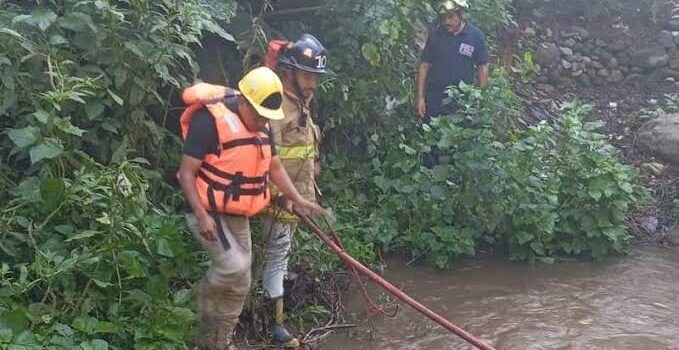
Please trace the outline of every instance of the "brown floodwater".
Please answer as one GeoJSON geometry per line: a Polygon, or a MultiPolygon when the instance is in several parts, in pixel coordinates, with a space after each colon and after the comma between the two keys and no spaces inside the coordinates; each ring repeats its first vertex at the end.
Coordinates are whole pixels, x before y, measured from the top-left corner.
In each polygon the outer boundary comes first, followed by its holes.
{"type": "MultiPolygon", "coordinates": [[[[450,320],[498,349],[544,350],[654,350],[679,349],[679,251],[653,246],[635,248],[627,255],[610,259],[603,263],[581,262],[561,262],[552,266],[540,264],[532,265],[497,258],[463,261],[450,270],[439,270],[422,266],[408,266],[397,259],[387,260],[386,278],[412,296],[450,320]]],[[[373,319],[374,330],[370,331],[359,295],[354,293],[348,296],[349,319],[356,324],[356,328],[335,333],[319,348],[325,350],[350,349],[354,350],[475,349],[403,303],[395,318],[379,316],[373,319]]],[[[377,289],[371,288],[374,296],[377,289]]]]}

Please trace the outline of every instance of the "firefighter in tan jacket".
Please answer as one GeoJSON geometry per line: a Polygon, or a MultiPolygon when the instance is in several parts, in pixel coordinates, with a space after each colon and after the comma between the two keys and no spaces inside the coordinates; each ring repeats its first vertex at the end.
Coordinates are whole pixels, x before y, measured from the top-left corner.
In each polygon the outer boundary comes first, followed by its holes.
{"type": "MultiPolygon", "coordinates": [[[[314,37],[305,33],[298,40],[289,43],[283,48],[277,63],[277,69],[283,83],[284,91],[282,107],[285,119],[270,123],[273,139],[279,156],[295,187],[304,198],[311,201],[316,201],[316,188],[314,179],[320,171],[319,152],[319,129],[314,120],[316,116],[312,102],[313,96],[317,88],[319,75],[326,73],[327,53],[322,44],[314,37]]],[[[275,326],[272,331],[272,341],[276,344],[291,348],[299,347],[299,341],[283,327],[283,281],[287,272],[289,252],[293,236],[297,223],[296,217],[286,211],[272,207],[263,219],[263,225],[266,245],[265,260],[263,275],[263,285],[265,296],[273,302],[275,326]]],[[[278,198],[279,204],[290,210],[290,202],[283,198],[278,198]]]]}

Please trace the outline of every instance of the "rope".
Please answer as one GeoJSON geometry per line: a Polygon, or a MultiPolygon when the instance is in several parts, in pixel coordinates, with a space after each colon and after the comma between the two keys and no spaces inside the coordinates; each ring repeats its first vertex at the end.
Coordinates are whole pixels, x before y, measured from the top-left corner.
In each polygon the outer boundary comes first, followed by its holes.
{"type": "Polygon", "coordinates": [[[337,235],[333,231],[334,239],[324,233],[309,217],[298,215],[314,234],[318,236],[327,246],[337,254],[339,258],[353,270],[364,275],[379,285],[389,293],[395,297],[401,300],[443,327],[481,350],[497,350],[492,347],[481,340],[425,306],[414,299],[392,284],[363,265],[348,254],[335,241],[337,235]]]}

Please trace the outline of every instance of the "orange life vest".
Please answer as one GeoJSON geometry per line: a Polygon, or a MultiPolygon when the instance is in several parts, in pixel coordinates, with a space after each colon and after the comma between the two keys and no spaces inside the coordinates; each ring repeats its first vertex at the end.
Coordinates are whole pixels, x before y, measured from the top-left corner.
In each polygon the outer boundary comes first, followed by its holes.
{"type": "Polygon", "coordinates": [[[188,106],[181,117],[180,122],[183,140],[187,138],[191,119],[201,108],[206,107],[214,119],[218,136],[218,150],[204,157],[202,167],[196,176],[196,185],[203,207],[212,213],[220,213],[234,215],[253,216],[268,206],[270,199],[269,186],[269,170],[272,153],[272,141],[265,131],[252,132],[247,129],[239,117],[225,105],[225,98],[232,98],[234,102],[236,97],[240,92],[222,86],[200,83],[184,90],[182,98],[188,106]]]}

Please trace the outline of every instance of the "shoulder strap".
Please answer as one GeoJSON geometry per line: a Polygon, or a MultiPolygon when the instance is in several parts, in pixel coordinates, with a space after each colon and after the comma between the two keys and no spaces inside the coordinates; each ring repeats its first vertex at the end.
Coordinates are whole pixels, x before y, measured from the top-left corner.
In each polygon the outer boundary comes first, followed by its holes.
{"type": "Polygon", "coordinates": [[[226,93],[224,98],[224,102],[227,108],[232,112],[236,114],[238,114],[239,109],[238,106],[238,101],[237,97],[238,95],[233,89],[227,88],[226,93]]]}

